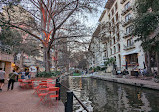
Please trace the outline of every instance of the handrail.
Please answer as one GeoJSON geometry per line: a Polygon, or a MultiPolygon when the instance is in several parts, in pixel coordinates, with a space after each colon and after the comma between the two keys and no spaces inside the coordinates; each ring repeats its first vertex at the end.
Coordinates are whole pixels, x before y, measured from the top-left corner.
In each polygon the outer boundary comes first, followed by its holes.
{"type": "MultiPolygon", "coordinates": [[[[85,105],[78,99],[77,96],[73,93],[73,96],[74,96],[76,100],[78,101],[81,106],[84,108],[84,110],[86,110],[88,112],[90,111],[85,107],[85,105]]],[[[68,87],[65,86],[66,86],[60,83],[61,86],[65,87],[66,89],[71,91],[68,87]]],[[[72,91],[73,92],[73,91],[72,91]]]]}
{"type": "Polygon", "coordinates": [[[84,105],[77,97],[73,92],[73,95],[76,99],[87,112],[90,112],[88,110],[84,105]]]}

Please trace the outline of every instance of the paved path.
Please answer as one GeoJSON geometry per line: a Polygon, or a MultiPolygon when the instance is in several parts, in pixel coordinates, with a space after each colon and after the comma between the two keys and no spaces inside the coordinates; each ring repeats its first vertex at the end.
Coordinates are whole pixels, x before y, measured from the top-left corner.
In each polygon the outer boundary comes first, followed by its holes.
{"type": "Polygon", "coordinates": [[[34,90],[30,89],[25,90],[21,88],[18,85],[18,81],[17,83],[16,81],[14,90],[11,90],[7,91],[7,84],[5,84],[4,88],[3,86],[3,90],[4,91],[0,92],[0,112],[64,112],[64,106],[62,102],[60,101],[56,102],[51,106],[48,104],[44,105],[43,103],[38,103],[40,99],[39,98],[37,95],[33,95],[34,90]]]}
{"type": "Polygon", "coordinates": [[[147,80],[143,80],[139,78],[132,78],[132,77],[127,79],[125,78],[117,78],[112,76],[102,75],[93,75],[90,77],[94,78],[108,81],[120,83],[125,84],[136,86],[147,88],[152,89],[159,90],[159,83],[157,83],[153,81],[151,80],[153,79],[147,80]]]}

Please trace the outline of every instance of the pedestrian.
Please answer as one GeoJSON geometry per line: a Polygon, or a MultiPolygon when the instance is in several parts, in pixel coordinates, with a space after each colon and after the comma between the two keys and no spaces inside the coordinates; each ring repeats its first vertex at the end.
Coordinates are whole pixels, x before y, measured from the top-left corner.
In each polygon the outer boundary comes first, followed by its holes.
{"type": "Polygon", "coordinates": [[[6,73],[4,73],[6,72],[1,69],[3,68],[0,68],[0,91],[2,91],[2,87],[4,86],[5,76],[6,73]]]}
{"type": "Polygon", "coordinates": [[[143,76],[143,69],[139,69],[140,75],[143,76]]]}
{"type": "Polygon", "coordinates": [[[146,68],[144,68],[143,72],[143,76],[146,76],[147,72],[146,68]]]}
{"type": "Polygon", "coordinates": [[[124,71],[121,73],[124,75],[128,75],[129,73],[125,68],[124,71]]]}
{"type": "Polygon", "coordinates": [[[154,78],[158,77],[157,76],[157,71],[155,69],[153,73],[154,73],[154,78]]]}
{"type": "Polygon", "coordinates": [[[19,75],[16,71],[14,72],[16,75],[16,81],[18,81],[18,77],[19,75]]]}
{"type": "Polygon", "coordinates": [[[20,71],[21,77],[21,79],[25,79],[25,71],[21,72],[20,71]]]}
{"type": "Polygon", "coordinates": [[[11,89],[12,91],[14,87],[14,83],[16,79],[17,73],[16,75],[15,70],[13,70],[13,72],[9,74],[9,78],[8,87],[8,91],[10,88],[11,83],[12,84],[11,89]]]}
{"type": "Polygon", "coordinates": [[[30,79],[31,78],[28,68],[25,73],[26,78],[30,79]]]}
{"type": "Polygon", "coordinates": [[[136,78],[138,78],[139,74],[139,70],[137,69],[136,68],[135,73],[136,78]]]}

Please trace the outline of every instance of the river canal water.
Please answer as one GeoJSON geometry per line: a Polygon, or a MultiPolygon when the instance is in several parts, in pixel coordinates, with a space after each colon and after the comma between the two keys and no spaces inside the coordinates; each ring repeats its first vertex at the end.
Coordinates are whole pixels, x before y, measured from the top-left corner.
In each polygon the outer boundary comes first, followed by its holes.
{"type": "MultiPolygon", "coordinates": [[[[62,84],[66,86],[75,93],[75,94],[86,106],[89,110],[91,112],[159,112],[159,91],[156,91],[148,89],[141,88],[133,86],[126,85],[110,82],[89,78],[74,77],[68,76],[70,77],[66,77],[62,80],[62,84]]],[[[74,102],[74,112],[85,112],[83,109],[75,99],[74,102]]],[[[65,102],[66,94],[66,89],[62,87],[61,99],[65,102]]]]}

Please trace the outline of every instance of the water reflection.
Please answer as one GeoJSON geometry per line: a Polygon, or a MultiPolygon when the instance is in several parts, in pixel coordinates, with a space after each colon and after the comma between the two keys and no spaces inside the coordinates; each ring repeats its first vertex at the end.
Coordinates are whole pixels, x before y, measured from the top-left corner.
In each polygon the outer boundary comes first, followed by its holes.
{"type": "MultiPolygon", "coordinates": [[[[74,91],[74,92],[77,96],[87,107],[90,111],[97,112],[158,112],[159,110],[159,95],[158,91],[149,90],[147,89],[143,89],[136,87],[125,85],[109,82],[99,80],[88,78],[83,78],[68,77],[68,78],[63,80],[62,83],[74,91]]],[[[83,109],[75,99],[74,101],[74,108],[75,112],[85,112],[83,109]]],[[[65,92],[63,92],[62,96],[63,101],[65,101],[65,92]]],[[[61,91],[65,91],[63,87],[61,91]]]]}

